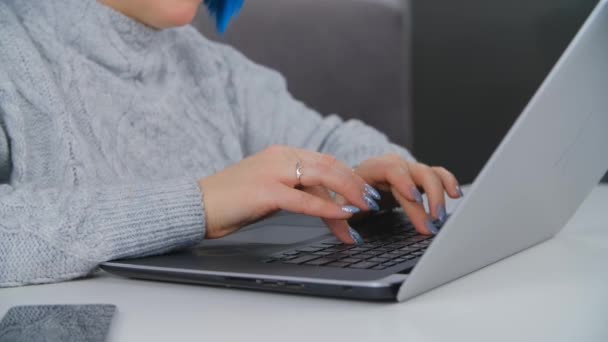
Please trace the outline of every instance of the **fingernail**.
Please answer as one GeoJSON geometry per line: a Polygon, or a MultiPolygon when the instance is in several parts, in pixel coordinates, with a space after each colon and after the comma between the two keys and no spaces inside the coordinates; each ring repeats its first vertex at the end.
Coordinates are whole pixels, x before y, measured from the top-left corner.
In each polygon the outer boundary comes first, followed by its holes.
{"type": "Polygon", "coordinates": [[[460,186],[458,185],[456,188],[456,190],[459,196],[462,197],[464,196],[464,194],[460,186]]]}
{"type": "Polygon", "coordinates": [[[436,208],[437,215],[437,219],[442,223],[444,223],[445,222],[447,218],[446,209],[444,204],[438,204],[436,208]]]}
{"type": "Polygon", "coordinates": [[[368,184],[365,184],[364,188],[365,192],[366,193],[372,197],[377,200],[381,200],[381,196],[379,192],[374,188],[368,184]]]}
{"type": "Polygon", "coordinates": [[[351,227],[349,225],[349,232],[350,236],[354,242],[358,245],[360,245],[364,244],[364,241],[360,234],[351,227]]]}
{"type": "Polygon", "coordinates": [[[415,186],[411,188],[411,194],[414,198],[417,203],[422,204],[423,204],[423,199],[421,194],[419,190],[415,187],[415,186]]]}
{"type": "Polygon", "coordinates": [[[341,207],[341,210],[345,212],[354,214],[360,212],[360,209],[354,206],[350,205],[345,205],[341,207]]]}
{"type": "Polygon", "coordinates": [[[376,201],[372,199],[369,195],[364,195],[363,198],[367,205],[370,210],[374,211],[378,211],[380,210],[379,206],[376,201]]]}
{"type": "Polygon", "coordinates": [[[444,220],[442,221],[438,219],[432,221],[432,222],[435,226],[436,227],[440,230],[446,223],[450,216],[450,214],[449,214],[447,215],[446,215],[444,220]]]}
{"type": "Polygon", "coordinates": [[[426,220],[425,225],[426,229],[434,235],[436,235],[437,234],[439,230],[435,224],[433,224],[428,218],[427,221],[426,220]]]}

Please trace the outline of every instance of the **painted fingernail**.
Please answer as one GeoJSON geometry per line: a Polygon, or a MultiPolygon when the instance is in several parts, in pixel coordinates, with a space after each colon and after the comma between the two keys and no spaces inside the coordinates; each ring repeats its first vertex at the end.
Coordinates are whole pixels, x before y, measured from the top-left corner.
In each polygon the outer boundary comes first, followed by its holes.
{"type": "Polygon", "coordinates": [[[415,186],[411,188],[411,194],[414,198],[417,203],[422,204],[423,204],[423,199],[421,194],[419,190],[415,187],[415,186]]]}
{"type": "Polygon", "coordinates": [[[464,195],[464,194],[460,186],[458,185],[456,188],[457,194],[458,192],[459,197],[463,197],[464,195]]]}
{"type": "Polygon", "coordinates": [[[444,226],[449,218],[450,218],[451,214],[447,214],[444,219],[443,221],[442,221],[438,219],[434,220],[433,222],[436,227],[440,229],[444,226]]]}
{"type": "Polygon", "coordinates": [[[363,198],[367,205],[370,210],[375,211],[379,211],[380,209],[380,208],[376,201],[372,199],[369,195],[364,195],[363,198]]]}
{"type": "Polygon", "coordinates": [[[360,234],[351,227],[349,225],[349,232],[350,236],[354,242],[358,245],[360,245],[364,244],[364,241],[360,234]]]}
{"type": "Polygon", "coordinates": [[[354,214],[360,212],[360,209],[354,206],[350,205],[345,205],[341,207],[341,210],[345,212],[354,214]]]}
{"type": "Polygon", "coordinates": [[[370,195],[372,197],[377,200],[381,200],[381,196],[379,192],[374,188],[368,184],[365,184],[364,189],[366,194],[370,195]]]}
{"type": "Polygon", "coordinates": [[[426,229],[434,235],[436,235],[437,234],[439,230],[436,225],[431,222],[431,220],[427,219],[427,222],[426,220],[425,225],[426,229]]]}
{"type": "Polygon", "coordinates": [[[445,222],[447,218],[446,209],[444,204],[438,204],[436,208],[437,218],[441,223],[443,223],[445,222]]]}

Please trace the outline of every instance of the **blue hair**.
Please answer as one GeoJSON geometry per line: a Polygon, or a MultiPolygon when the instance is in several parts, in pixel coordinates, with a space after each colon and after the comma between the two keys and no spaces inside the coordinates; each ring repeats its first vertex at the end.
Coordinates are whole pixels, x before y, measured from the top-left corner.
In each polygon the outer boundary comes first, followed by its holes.
{"type": "Polygon", "coordinates": [[[216,24],[216,28],[218,32],[223,33],[226,29],[229,23],[230,19],[238,13],[241,8],[243,4],[243,0],[203,0],[209,12],[215,19],[216,24]]]}

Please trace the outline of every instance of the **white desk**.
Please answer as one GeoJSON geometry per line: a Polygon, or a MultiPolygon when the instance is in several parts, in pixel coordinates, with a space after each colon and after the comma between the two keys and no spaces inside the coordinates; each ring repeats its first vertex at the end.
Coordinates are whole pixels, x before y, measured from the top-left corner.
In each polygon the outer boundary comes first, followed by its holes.
{"type": "Polygon", "coordinates": [[[608,185],[596,189],[564,231],[556,238],[405,303],[373,303],[247,291],[124,279],[101,273],[90,279],[57,284],[0,289],[0,316],[13,305],[67,303],[112,303],[118,306],[108,341],[281,341],[324,341],[330,338],[335,341],[469,341],[608,341],[608,185]]]}

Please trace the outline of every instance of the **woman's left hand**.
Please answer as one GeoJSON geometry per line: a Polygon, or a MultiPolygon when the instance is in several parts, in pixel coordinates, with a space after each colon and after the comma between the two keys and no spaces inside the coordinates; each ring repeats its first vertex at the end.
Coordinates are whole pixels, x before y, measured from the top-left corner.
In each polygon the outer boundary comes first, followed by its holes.
{"type": "MultiPolygon", "coordinates": [[[[371,158],[358,165],[353,171],[374,188],[389,192],[403,209],[418,232],[424,234],[435,234],[439,231],[434,221],[438,219],[442,224],[447,218],[444,193],[453,198],[458,198],[463,195],[458,182],[454,175],[443,167],[436,166],[432,167],[421,163],[408,161],[395,154],[389,154],[383,156],[371,158]],[[425,211],[421,194],[419,188],[427,195],[430,213],[425,211]]],[[[324,220],[332,231],[347,230],[349,225],[343,220],[324,220]]]]}

